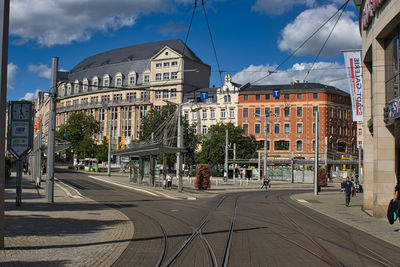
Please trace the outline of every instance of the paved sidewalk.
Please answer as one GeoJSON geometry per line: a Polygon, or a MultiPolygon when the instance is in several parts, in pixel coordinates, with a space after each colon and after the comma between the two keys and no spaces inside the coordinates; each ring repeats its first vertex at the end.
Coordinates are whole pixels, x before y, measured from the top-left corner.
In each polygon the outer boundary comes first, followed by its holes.
{"type": "Polygon", "coordinates": [[[357,194],[357,196],[351,198],[351,202],[349,207],[345,207],[345,196],[343,192],[340,192],[340,185],[337,184],[334,191],[323,190],[317,195],[310,193],[292,195],[291,198],[306,206],[323,214],[337,220],[356,228],[369,234],[386,241],[396,246],[400,247],[400,232],[396,231],[400,229],[400,224],[397,220],[393,225],[389,224],[386,218],[377,218],[370,215],[369,213],[362,210],[363,202],[363,194],[357,194]]]}
{"type": "Polygon", "coordinates": [[[27,176],[23,178],[22,203],[21,207],[15,207],[15,179],[8,181],[5,190],[5,250],[0,251],[0,266],[110,266],[120,255],[125,249],[133,235],[133,226],[129,219],[116,210],[107,207],[87,198],[80,196],[79,192],[68,186],[56,181],[54,189],[54,203],[50,204],[46,202],[44,189],[37,189],[27,176]]]}

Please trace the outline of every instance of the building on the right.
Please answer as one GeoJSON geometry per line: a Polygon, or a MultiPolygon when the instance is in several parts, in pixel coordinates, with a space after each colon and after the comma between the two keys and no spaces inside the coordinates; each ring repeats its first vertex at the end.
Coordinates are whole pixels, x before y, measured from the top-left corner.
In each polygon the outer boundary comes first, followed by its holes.
{"type": "Polygon", "coordinates": [[[381,217],[385,216],[388,203],[393,197],[395,184],[399,182],[400,144],[400,76],[400,4],[399,0],[353,0],[359,12],[359,27],[362,39],[363,75],[363,105],[364,167],[364,209],[373,211],[374,216],[381,217]]]}

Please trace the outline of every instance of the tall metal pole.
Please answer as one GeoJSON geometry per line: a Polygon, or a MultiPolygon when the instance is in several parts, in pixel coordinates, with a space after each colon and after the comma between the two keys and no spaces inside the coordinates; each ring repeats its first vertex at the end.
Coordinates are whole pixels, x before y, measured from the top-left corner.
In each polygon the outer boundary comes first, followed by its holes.
{"type": "Polygon", "coordinates": [[[0,22],[1,23],[0,27],[1,35],[0,41],[1,57],[0,86],[1,86],[0,97],[0,114],[3,114],[0,117],[0,129],[4,129],[0,133],[0,171],[0,192],[0,249],[4,249],[4,199],[5,177],[5,135],[6,123],[5,119],[7,100],[7,75],[8,53],[8,46],[9,24],[9,10],[10,0],[0,0],[0,12],[3,18],[0,22]]]}
{"type": "Polygon", "coordinates": [[[267,159],[267,130],[268,118],[269,114],[265,114],[264,119],[265,117],[264,124],[264,146],[263,163],[263,169],[265,177],[268,178],[268,174],[267,159]]]}
{"type": "Polygon", "coordinates": [[[359,180],[358,182],[362,184],[362,178],[361,161],[362,149],[361,145],[359,145],[358,150],[358,174],[359,180]]]}
{"type": "Polygon", "coordinates": [[[48,132],[47,157],[47,168],[46,191],[46,198],[48,203],[54,203],[54,176],[55,140],[56,113],[56,103],[57,83],[58,61],[58,57],[53,57],[52,60],[51,78],[50,99],[49,123],[48,132]]]}
{"type": "Polygon", "coordinates": [[[234,143],[233,146],[233,181],[235,185],[236,182],[236,172],[235,174],[236,168],[236,143],[234,143]]]}
{"type": "MultiPolygon", "coordinates": [[[[178,180],[178,191],[181,192],[182,192],[183,189],[182,178],[180,174],[181,162],[181,153],[178,149],[177,156],[177,161],[176,176],[178,180]]],[[[177,148],[180,149],[182,145],[181,136],[181,105],[178,105],[178,127],[177,132],[178,130],[177,137],[177,148]]]]}
{"type": "MultiPolygon", "coordinates": [[[[229,132],[227,128],[226,130],[226,136],[225,153],[225,163],[224,170],[226,174],[226,179],[228,176],[228,151],[229,147],[228,149],[229,137],[229,132]]],[[[224,178],[225,180],[225,176],[224,174],[224,178]]]]}
{"type": "Polygon", "coordinates": [[[314,195],[318,195],[317,185],[318,181],[318,143],[318,110],[315,114],[315,152],[314,158],[315,156],[314,165],[314,195]]]}
{"type": "Polygon", "coordinates": [[[112,135],[112,117],[111,119],[110,115],[112,112],[111,113],[109,108],[108,111],[108,115],[107,115],[109,122],[109,132],[108,149],[108,161],[107,172],[108,176],[110,176],[111,170],[111,149],[112,141],[111,143],[112,135]]]}

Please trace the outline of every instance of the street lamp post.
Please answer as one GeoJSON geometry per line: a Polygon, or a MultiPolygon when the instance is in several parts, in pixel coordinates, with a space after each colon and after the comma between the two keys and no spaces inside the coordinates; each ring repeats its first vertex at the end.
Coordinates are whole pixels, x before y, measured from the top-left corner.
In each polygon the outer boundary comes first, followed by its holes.
{"type": "Polygon", "coordinates": [[[265,177],[268,178],[268,174],[267,157],[268,157],[267,152],[267,130],[268,118],[269,114],[265,114],[264,117],[264,146],[263,163],[263,168],[265,177]]]}

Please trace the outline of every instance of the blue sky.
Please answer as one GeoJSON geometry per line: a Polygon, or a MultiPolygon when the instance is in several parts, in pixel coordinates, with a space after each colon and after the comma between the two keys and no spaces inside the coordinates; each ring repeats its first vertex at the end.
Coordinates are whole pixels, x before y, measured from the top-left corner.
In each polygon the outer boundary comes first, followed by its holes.
{"type": "MultiPolygon", "coordinates": [[[[50,68],[52,55],[59,57],[59,69],[70,70],[86,57],[112,49],[142,43],[176,38],[185,39],[195,0],[11,0],[9,52],[8,100],[32,99],[39,90],[48,91],[50,86],[50,68]]],[[[233,77],[233,81],[240,83],[253,82],[267,75],[269,70],[273,70],[336,11],[346,1],[340,0],[204,0],[205,6],[221,70],[229,72],[233,77]]],[[[341,50],[346,49],[357,49],[362,46],[358,26],[358,15],[351,0],[316,62],[306,81],[326,83],[347,91],[347,83],[341,50]]],[[[301,49],[273,74],[258,82],[260,84],[280,84],[298,80],[303,81],[307,70],[312,64],[336,21],[337,15],[301,49]]],[[[197,6],[187,45],[206,63],[213,67],[209,86],[221,84],[217,65],[200,0],[197,6]]]]}

